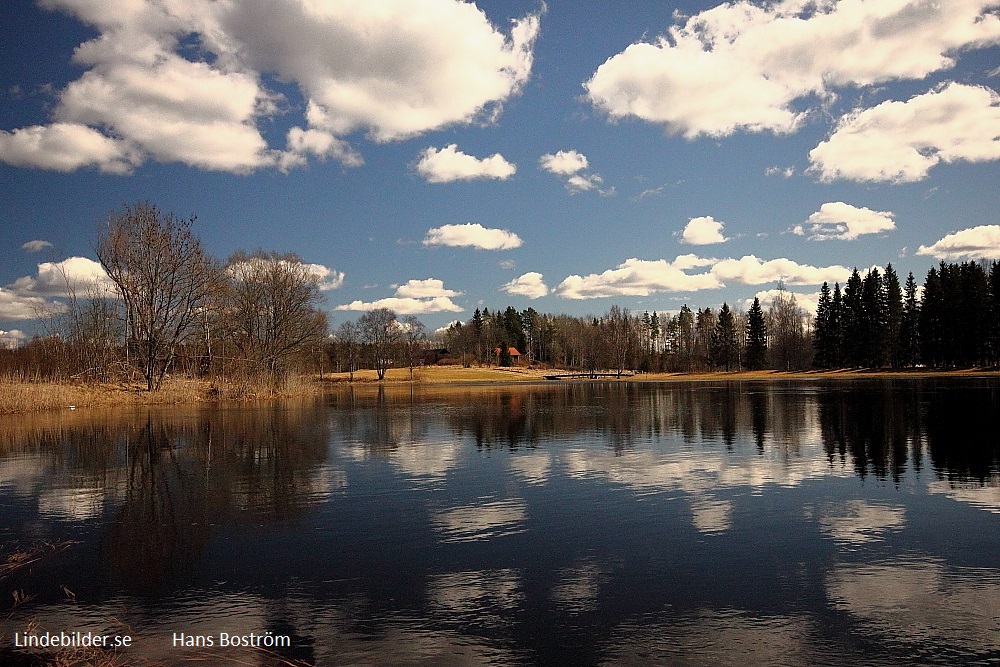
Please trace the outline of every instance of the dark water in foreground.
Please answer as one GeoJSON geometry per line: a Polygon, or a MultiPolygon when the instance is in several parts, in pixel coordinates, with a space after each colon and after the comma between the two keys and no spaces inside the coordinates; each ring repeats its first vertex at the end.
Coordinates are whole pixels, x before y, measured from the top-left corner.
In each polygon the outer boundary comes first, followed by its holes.
{"type": "Polygon", "coordinates": [[[199,664],[418,664],[835,665],[996,664],[1000,659],[1000,381],[931,379],[816,383],[585,384],[332,394],[322,401],[258,408],[235,407],[90,416],[75,412],[0,420],[0,555],[59,541],[75,541],[0,579],[0,665],[14,661],[13,645],[23,633],[87,631],[134,638],[127,655],[166,665],[199,664]],[[270,652],[220,647],[220,634],[286,637],[290,646],[270,652]],[[175,633],[214,639],[214,647],[172,646],[175,633]],[[31,598],[14,607],[14,592],[31,598]]]}

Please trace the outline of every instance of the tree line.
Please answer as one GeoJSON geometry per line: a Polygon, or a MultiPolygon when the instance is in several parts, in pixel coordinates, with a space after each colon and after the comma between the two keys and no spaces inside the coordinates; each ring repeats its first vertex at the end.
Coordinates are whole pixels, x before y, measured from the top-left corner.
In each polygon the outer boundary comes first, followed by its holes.
{"type": "Polygon", "coordinates": [[[48,318],[47,332],[15,350],[0,350],[0,369],[49,377],[77,377],[104,380],[139,377],[151,391],[160,387],[167,374],[248,378],[279,384],[291,374],[330,368],[348,373],[352,381],[356,369],[373,368],[381,381],[390,367],[413,367],[443,358],[465,366],[526,364],[572,369],[589,373],[682,372],[856,368],[945,368],[1000,366],[1000,262],[941,263],[930,269],[921,287],[910,272],[903,286],[892,266],[853,272],[844,287],[823,283],[815,317],[808,315],[781,283],[765,309],[756,297],[747,311],[729,307],[691,309],[686,303],[677,313],[635,312],[613,304],[605,315],[580,317],[527,310],[477,308],[469,320],[452,323],[441,335],[429,336],[420,319],[384,308],[373,309],[331,331],[323,309],[319,278],[297,255],[263,251],[238,251],[222,262],[208,255],[191,229],[195,218],[181,219],[144,202],[113,213],[100,228],[95,251],[110,281],[110,289],[95,285],[82,296],[68,278],[66,311],[48,318]]]}
{"type": "Polygon", "coordinates": [[[678,313],[636,313],[615,305],[604,315],[582,317],[542,314],[531,308],[519,312],[509,305],[505,310],[477,309],[468,321],[451,324],[446,334],[447,347],[464,365],[489,363],[501,365],[512,363],[507,351],[512,346],[531,362],[589,371],[688,372],[857,368],[887,369],[997,367],[1000,363],[1000,262],[942,263],[930,269],[921,287],[911,272],[902,286],[891,263],[883,271],[871,267],[864,276],[855,268],[845,285],[822,283],[815,317],[806,313],[782,284],[765,310],[756,297],[746,313],[725,303],[719,309],[682,307],[678,313]]]}

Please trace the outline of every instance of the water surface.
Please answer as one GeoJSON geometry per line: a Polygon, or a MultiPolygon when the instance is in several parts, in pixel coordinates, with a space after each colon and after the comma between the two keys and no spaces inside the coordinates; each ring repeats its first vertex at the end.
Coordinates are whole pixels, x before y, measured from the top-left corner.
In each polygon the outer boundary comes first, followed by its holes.
{"type": "Polygon", "coordinates": [[[48,542],[65,547],[0,580],[0,653],[10,661],[14,635],[27,629],[131,634],[135,643],[126,655],[172,666],[208,656],[270,666],[284,660],[313,664],[652,664],[715,665],[985,664],[1000,660],[1000,386],[996,380],[893,380],[816,382],[596,383],[343,392],[301,404],[86,414],[80,411],[4,419],[0,426],[0,535],[4,555],[48,542]],[[173,646],[174,633],[217,637],[221,634],[287,636],[290,646],[270,652],[173,646]],[[12,607],[14,590],[31,599],[12,607]]]}

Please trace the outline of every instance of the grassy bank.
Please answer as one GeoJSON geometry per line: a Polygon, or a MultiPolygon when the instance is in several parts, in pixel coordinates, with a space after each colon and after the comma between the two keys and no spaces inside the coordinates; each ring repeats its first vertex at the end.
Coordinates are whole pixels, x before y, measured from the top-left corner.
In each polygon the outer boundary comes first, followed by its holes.
{"type": "Polygon", "coordinates": [[[7,414],[84,408],[150,405],[190,404],[223,400],[248,401],[317,394],[323,390],[321,384],[309,377],[292,377],[279,387],[251,379],[232,380],[171,378],[166,380],[158,391],[148,392],[143,384],[113,383],[92,383],[68,381],[51,381],[0,376],[0,414],[7,414]]]}
{"type": "MultiPolygon", "coordinates": [[[[239,380],[168,379],[159,391],[149,392],[141,385],[43,381],[15,378],[0,378],[0,414],[7,414],[85,408],[208,403],[223,401],[252,401],[321,394],[324,390],[347,386],[376,386],[380,384],[373,370],[362,370],[354,372],[352,385],[348,373],[326,373],[323,378],[304,376],[292,377],[279,387],[247,379],[239,380]]],[[[601,381],[642,382],[676,382],[744,380],[797,380],[923,377],[1000,377],[1000,371],[988,370],[935,371],[929,370],[899,371],[851,370],[783,372],[778,371],[639,374],[618,379],[602,377],[601,381]]],[[[545,383],[547,376],[571,373],[551,369],[482,367],[432,366],[413,369],[413,384],[428,386],[476,384],[545,383]]],[[[382,384],[398,386],[410,384],[409,369],[389,369],[382,384]]]]}

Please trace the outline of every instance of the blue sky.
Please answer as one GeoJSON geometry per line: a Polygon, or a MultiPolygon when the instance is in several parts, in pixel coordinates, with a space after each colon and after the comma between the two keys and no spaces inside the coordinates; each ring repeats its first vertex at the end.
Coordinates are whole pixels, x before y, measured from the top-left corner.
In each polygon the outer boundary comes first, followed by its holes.
{"type": "Polygon", "coordinates": [[[59,303],[63,271],[81,285],[100,277],[92,261],[96,224],[124,204],[144,200],[182,216],[197,215],[196,229],[210,252],[223,259],[239,248],[296,252],[322,276],[326,308],[335,325],[379,304],[417,315],[433,330],[482,306],[600,315],[614,302],[638,311],[736,304],[773,291],[780,277],[808,308],[822,281],[844,281],[849,268],[892,265],[921,279],[936,261],[1000,257],[997,184],[1000,180],[1000,1],[834,0],[719,4],[715,2],[510,2],[279,0],[257,3],[150,0],[5,0],[0,7],[0,329],[9,339],[39,331],[38,312],[59,303]]]}

